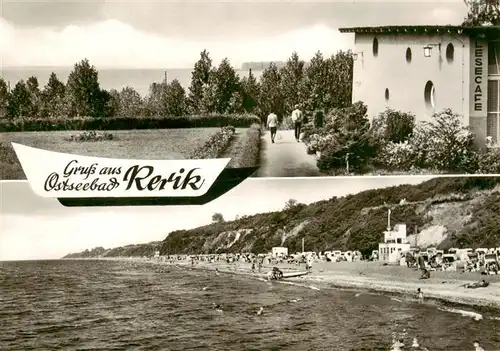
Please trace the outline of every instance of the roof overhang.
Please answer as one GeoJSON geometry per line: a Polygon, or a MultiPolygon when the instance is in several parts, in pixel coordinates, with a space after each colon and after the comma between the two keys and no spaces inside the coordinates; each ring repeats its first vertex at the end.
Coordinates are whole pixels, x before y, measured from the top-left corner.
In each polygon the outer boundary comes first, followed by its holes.
{"type": "Polygon", "coordinates": [[[340,33],[351,33],[374,34],[411,34],[432,35],[449,33],[458,34],[464,34],[472,36],[484,35],[488,37],[500,39],[500,26],[486,26],[476,27],[456,26],[446,25],[442,26],[432,25],[416,25],[412,26],[408,25],[403,26],[399,25],[397,26],[360,27],[339,28],[340,33]]]}

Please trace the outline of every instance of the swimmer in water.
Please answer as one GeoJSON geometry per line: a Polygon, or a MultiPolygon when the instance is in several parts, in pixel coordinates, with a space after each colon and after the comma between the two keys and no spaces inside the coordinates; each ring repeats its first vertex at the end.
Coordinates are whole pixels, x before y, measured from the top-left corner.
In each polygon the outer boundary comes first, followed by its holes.
{"type": "Polygon", "coordinates": [[[258,310],[257,315],[262,315],[264,310],[263,307],[260,307],[259,312],[258,310]]]}
{"type": "Polygon", "coordinates": [[[391,351],[402,351],[402,347],[404,347],[404,344],[402,339],[399,339],[394,342],[393,343],[391,351]]]}
{"type": "Polygon", "coordinates": [[[412,346],[410,347],[415,348],[419,348],[419,346],[417,338],[414,338],[412,344],[412,346]]]}
{"type": "Polygon", "coordinates": [[[222,307],[218,304],[213,303],[213,308],[218,312],[223,312],[222,307]]]}
{"type": "Polygon", "coordinates": [[[475,349],[473,350],[476,351],[485,351],[480,345],[478,341],[474,341],[473,345],[475,349]]]}

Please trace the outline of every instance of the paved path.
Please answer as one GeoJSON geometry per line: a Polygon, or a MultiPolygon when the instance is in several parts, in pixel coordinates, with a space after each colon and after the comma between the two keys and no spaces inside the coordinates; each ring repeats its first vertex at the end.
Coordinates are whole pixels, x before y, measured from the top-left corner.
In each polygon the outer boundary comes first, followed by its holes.
{"type": "Polygon", "coordinates": [[[293,129],[289,131],[277,131],[281,138],[277,135],[274,145],[271,141],[269,131],[265,132],[262,137],[260,167],[254,176],[257,177],[309,177],[322,176],[316,165],[316,156],[306,154],[306,147],[304,143],[295,141],[293,129]]]}

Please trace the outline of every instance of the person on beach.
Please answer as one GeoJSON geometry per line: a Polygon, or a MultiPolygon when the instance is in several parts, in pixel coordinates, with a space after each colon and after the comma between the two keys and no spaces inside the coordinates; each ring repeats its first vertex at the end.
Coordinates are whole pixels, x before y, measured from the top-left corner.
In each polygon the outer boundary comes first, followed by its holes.
{"type": "Polygon", "coordinates": [[[310,273],[312,269],[312,259],[309,255],[306,259],[306,270],[310,273]]]}
{"type": "Polygon", "coordinates": [[[474,341],[473,345],[474,347],[474,351],[485,351],[480,345],[478,341],[474,341]]]}
{"type": "Polygon", "coordinates": [[[303,114],[301,110],[299,109],[299,105],[295,105],[295,109],[292,112],[291,118],[294,125],[294,128],[295,138],[297,142],[300,142],[300,137],[301,129],[303,121],[303,114]]]}
{"type": "Polygon", "coordinates": [[[260,258],[258,261],[258,270],[260,274],[261,270],[263,262],[263,258],[260,258]]]}
{"type": "Polygon", "coordinates": [[[423,302],[424,297],[421,288],[418,288],[417,291],[417,298],[419,302],[423,302]]]}
{"type": "Polygon", "coordinates": [[[274,143],[275,138],[277,130],[278,124],[278,119],[277,115],[271,112],[268,116],[267,119],[267,127],[268,127],[270,131],[270,135],[272,143],[274,143]]]}
{"type": "Polygon", "coordinates": [[[255,273],[255,260],[252,260],[252,267],[251,270],[252,268],[252,273],[255,273]]]}

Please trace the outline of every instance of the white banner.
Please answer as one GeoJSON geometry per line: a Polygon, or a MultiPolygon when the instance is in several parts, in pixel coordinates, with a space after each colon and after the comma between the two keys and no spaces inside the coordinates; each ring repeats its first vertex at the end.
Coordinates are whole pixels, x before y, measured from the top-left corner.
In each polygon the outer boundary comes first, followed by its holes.
{"type": "Polygon", "coordinates": [[[44,197],[56,198],[113,197],[199,197],[206,193],[229,162],[231,158],[191,160],[146,160],[116,159],[75,155],[43,150],[15,143],[12,143],[30,186],[37,195],[44,197]]]}

